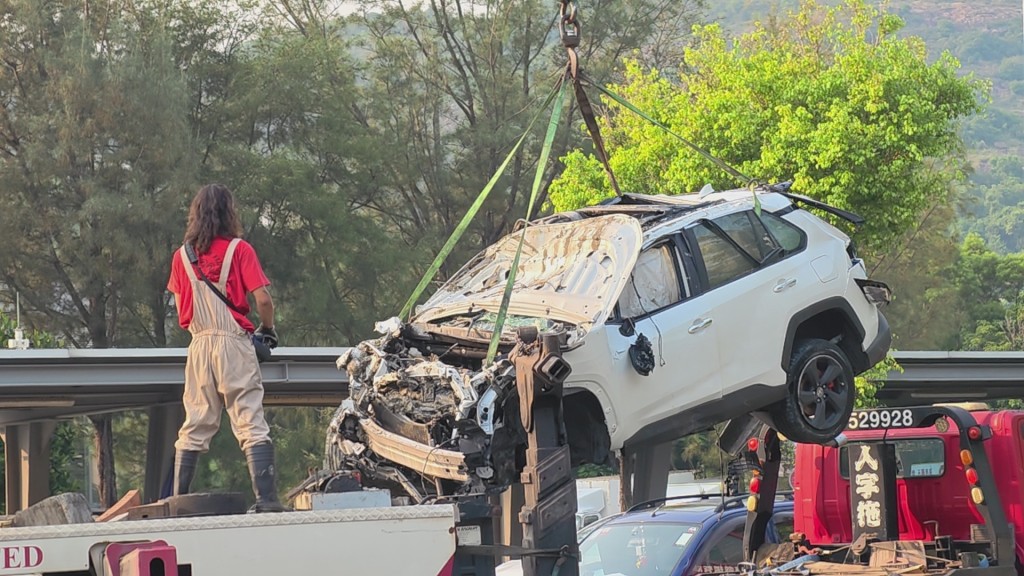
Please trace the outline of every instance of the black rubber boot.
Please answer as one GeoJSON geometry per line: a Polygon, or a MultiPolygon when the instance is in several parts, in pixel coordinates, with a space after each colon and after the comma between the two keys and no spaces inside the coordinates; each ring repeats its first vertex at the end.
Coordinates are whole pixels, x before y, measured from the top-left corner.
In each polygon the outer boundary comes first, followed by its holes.
{"type": "Polygon", "coordinates": [[[256,500],[255,504],[249,509],[248,513],[273,512],[291,511],[279,501],[276,486],[273,445],[269,442],[264,442],[250,447],[246,451],[246,456],[256,500]]]}
{"type": "Polygon", "coordinates": [[[178,450],[175,455],[174,472],[173,495],[181,495],[188,494],[195,474],[200,453],[197,451],[188,451],[178,450]]]}

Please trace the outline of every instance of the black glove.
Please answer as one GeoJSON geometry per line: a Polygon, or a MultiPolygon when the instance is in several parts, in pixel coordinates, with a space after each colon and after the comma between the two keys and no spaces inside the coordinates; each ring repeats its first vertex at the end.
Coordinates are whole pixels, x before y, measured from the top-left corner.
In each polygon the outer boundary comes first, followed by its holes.
{"type": "Polygon", "coordinates": [[[279,338],[275,329],[266,327],[261,324],[260,325],[255,332],[269,348],[273,349],[278,346],[279,338]]]}

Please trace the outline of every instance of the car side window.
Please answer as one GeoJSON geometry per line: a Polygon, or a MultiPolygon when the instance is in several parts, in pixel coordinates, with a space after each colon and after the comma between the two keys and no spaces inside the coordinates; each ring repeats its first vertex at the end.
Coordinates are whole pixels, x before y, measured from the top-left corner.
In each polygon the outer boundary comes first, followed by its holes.
{"type": "Polygon", "coordinates": [[[712,220],[717,225],[745,251],[757,260],[763,259],[772,249],[765,244],[766,239],[771,240],[764,232],[764,227],[749,217],[748,212],[744,211],[726,215],[712,220]]]}
{"type": "Polygon", "coordinates": [[[648,248],[639,255],[630,278],[622,292],[618,303],[619,313],[622,318],[632,318],[646,315],[682,300],[683,296],[679,281],[681,275],[676,251],[672,244],[667,243],[648,248]]]}
{"type": "Polygon", "coordinates": [[[774,214],[766,212],[762,212],[760,220],[787,255],[798,250],[803,246],[804,240],[803,232],[793,224],[774,214]]]}
{"type": "Polygon", "coordinates": [[[705,223],[700,223],[692,229],[708,276],[708,289],[714,289],[754,270],[756,265],[751,259],[734,245],[718,234],[709,226],[705,223]]]}
{"type": "Polygon", "coordinates": [[[734,565],[743,561],[743,547],[744,525],[741,523],[729,531],[721,535],[718,541],[713,544],[708,550],[706,563],[714,565],[734,565]]]}
{"type": "Polygon", "coordinates": [[[790,534],[792,534],[794,530],[794,517],[792,514],[784,513],[775,513],[772,519],[779,537],[779,543],[789,541],[790,534]]]}

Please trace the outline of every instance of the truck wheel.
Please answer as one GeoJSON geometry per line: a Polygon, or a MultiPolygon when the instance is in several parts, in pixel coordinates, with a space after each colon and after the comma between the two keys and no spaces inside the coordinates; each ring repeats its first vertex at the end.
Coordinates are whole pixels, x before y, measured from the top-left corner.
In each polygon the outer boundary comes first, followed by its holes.
{"type": "Polygon", "coordinates": [[[822,444],[831,441],[846,428],[855,400],[854,374],[849,360],[841,349],[831,342],[820,339],[809,339],[796,343],[790,363],[787,380],[788,392],[786,398],[778,403],[772,412],[778,431],[790,440],[800,443],[822,444]]]}

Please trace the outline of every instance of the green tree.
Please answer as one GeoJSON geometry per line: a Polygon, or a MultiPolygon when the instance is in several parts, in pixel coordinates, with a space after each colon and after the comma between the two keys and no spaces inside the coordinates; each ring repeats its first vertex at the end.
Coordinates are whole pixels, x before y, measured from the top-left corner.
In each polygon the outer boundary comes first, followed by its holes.
{"type": "Polygon", "coordinates": [[[1024,350],[1024,253],[1001,255],[992,250],[977,233],[969,233],[963,242],[953,278],[959,293],[959,307],[962,315],[959,341],[955,349],[968,350],[1024,350]]]}
{"type": "MultiPolygon", "coordinates": [[[[656,70],[648,70],[635,61],[628,63],[626,83],[612,88],[687,138],[760,181],[792,180],[800,192],[865,216],[868,222],[858,236],[860,246],[877,253],[903,235],[931,205],[948,201],[949,182],[965,178],[957,122],[981,109],[979,99],[987,93],[983,82],[958,75],[958,61],[945,52],[932,63],[920,38],[896,36],[903,21],[857,0],[853,0],[831,9],[810,1],[802,2],[800,11],[770,27],[758,24],[753,31],[730,42],[716,25],[697,27],[697,43],[686,55],[687,65],[676,84],[656,70]]],[[[711,183],[718,189],[738,185],[711,163],[649,123],[616,107],[614,118],[604,120],[612,164],[622,187],[632,192],[678,194],[711,183]]],[[[577,151],[565,156],[565,172],[552,186],[551,200],[556,209],[570,208],[605,198],[612,193],[594,158],[577,151]]]]}
{"type": "MultiPolygon", "coordinates": [[[[906,350],[933,350],[950,349],[956,342],[960,325],[959,294],[956,284],[952,281],[960,254],[960,244],[956,228],[957,204],[934,204],[920,216],[917,223],[890,248],[876,256],[869,264],[869,276],[887,283],[893,290],[893,301],[884,311],[894,333],[894,347],[906,350]]],[[[957,198],[962,198],[963,192],[953,192],[957,198]]]]}

